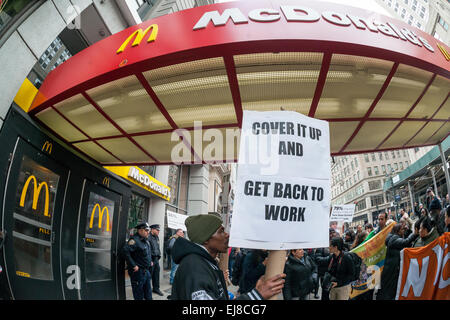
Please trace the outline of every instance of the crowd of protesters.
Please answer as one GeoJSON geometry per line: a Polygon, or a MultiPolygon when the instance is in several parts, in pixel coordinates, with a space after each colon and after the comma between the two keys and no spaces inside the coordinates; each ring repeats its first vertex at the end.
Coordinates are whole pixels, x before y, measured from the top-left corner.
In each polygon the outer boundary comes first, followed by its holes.
{"type": "MultiPolygon", "coordinates": [[[[417,206],[413,212],[408,213],[401,209],[397,215],[392,215],[387,212],[379,213],[376,228],[370,223],[358,226],[355,230],[348,228],[341,233],[337,230],[336,225],[330,225],[329,234],[330,245],[326,248],[290,250],[287,254],[284,270],[285,275],[285,283],[282,291],[284,300],[307,300],[311,299],[332,300],[349,300],[351,295],[352,285],[356,286],[368,280],[367,267],[359,257],[350,251],[364,242],[369,235],[374,236],[380,232],[393,221],[397,222],[385,239],[386,251],[386,256],[380,282],[378,286],[352,298],[356,300],[395,300],[400,266],[400,251],[405,248],[426,246],[445,232],[449,232],[450,224],[450,203],[447,197],[441,201],[434,194],[430,187],[427,191],[427,201],[426,205],[417,206]],[[355,279],[355,272],[360,275],[355,279]]],[[[265,272],[265,267],[267,260],[267,252],[263,250],[254,250],[238,248],[232,248],[229,257],[229,264],[231,281],[234,285],[239,287],[238,292],[245,293],[255,286],[256,282],[265,272]]]]}
{"type": "MultiPolygon", "coordinates": [[[[371,223],[356,227],[356,232],[348,227],[339,232],[335,223],[330,223],[329,234],[329,247],[312,249],[297,249],[288,251],[283,272],[269,279],[264,278],[269,251],[243,248],[228,248],[229,234],[225,232],[220,217],[213,215],[201,215],[191,216],[185,221],[189,240],[185,239],[181,229],[170,239],[166,253],[171,256],[172,266],[170,281],[172,285],[172,291],[168,299],[179,300],[215,300],[235,298],[241,300],[255,300],[268,299],[276,295],[282,294],[284,300],[308,300],[312,299],[331,300],[366,300],[394,300],[396,295],[400,264],[400,251],[409,247],[424,247],[444,233],[450,231],[450,204],[447,197],[442,202],[429,187],[426,206],[418,207],[413,214],[416,222],[402,209],[395,217],[386,212],[378,214],[376,229],[371,223]],[[393,220],[397,222],[385,239],[386,255],[379,285],[358,295],[351,294],[354,287],[367,282],[369,275],[363,260],[352,250],[379,233],[389,225],[393,220]],[[219,255],[228,253],[228,271],[222,271],[219,267],[219,255]],[[233,296],[227,287],[231,284],[238,287],[237,296],[233,296]]],[[[128,241],[124,251],[132,282],[134,299],[151,299],[151,271],[160,258],[149,240],[150,230],[159,229],[158,225],[150,226],[146,223],[142,223],[136,227],[139,232],[128,241]]],[[[153,287],[159,290],[157,283],[153,282],[153,287]]],[[[157,239],[158,235],[155,231],[152,235],[157,239]]]]}

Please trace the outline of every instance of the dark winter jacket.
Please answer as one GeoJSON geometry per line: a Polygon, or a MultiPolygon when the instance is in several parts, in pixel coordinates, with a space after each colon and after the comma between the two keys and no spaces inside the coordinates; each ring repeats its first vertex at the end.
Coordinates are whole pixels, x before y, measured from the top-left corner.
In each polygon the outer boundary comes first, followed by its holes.
{"type": "Polygon", "coordinates": [[[312,258],[306,255],[301,259],[297,259],[291,253],[285,265],[284,273],[286,274],[285,283],[283,288],[283,292],[284,300],[292,300],[293,297],[298,297],[303,300],[305,296],[313,291],[315,287],[315,281],[317,281],[317,266],[314,262],[312,258]]]}
{"type": "Polygon", "coordinates": [[[419,237],[414,241],[413,246],[414,247],[421,247],[426,246],[430,243],[432,242],[439,237],[439,234],[435,226],[428,234],[428,235],[423,238],[419,237]]]}
{"type": "Polygon", "coordinates": [[[130,238],[122,249],[122,253],[127,263],[128,270],[132,270],[136,266],[142,269],[150,269],[152,261],[152,253],[150,244],[148,239],[142,237],[136,234],[130,237],[130,238]]]}
{"type": "Polygon", "coordinates": [[[149,239],[151,246],[152,252],[152,256],[153,260],[159,260],[161,256],[160,246],[159,241],[159,237],[155,235],[150,234],[148,239],[149,239]]]}
{"type": "Polygon", "coordinates": [[[419,235],[412,233],[409,237],[405,239],[396,234],[391,233],[386,237],[385,243],[387,248],[383,271],[382,271],[380,284],[381,288],[381,297],[376,299],[387,300],[391,300],[395,299],[396,292],[399,273],[400,267],[400,251],[403,249],[411,246],[413,242],[419,235]]]}
{"type": "Polygon", "coordinates": [[[329,259],[330,257],[329,248],[319,248],[315,250],[313,257],[315,263],[318,267],[318,276],[321,277],[324,275],[327,270],[328,266],[329,259]]]}
{"type": "Polygon", "coordinates": [[[352,259],[347,252],[341,252],[339,256],[336,257],[333,253],[329,259],[329,269],[330,274],[336,279],[337,283],[337,287],[342,287],[347,285],[352,282],[352,276],[354,272],[355,267],[352,259]]]}
{"type": "MultiPolygon", "coordinates": [[[[219,268],[215,259],[202,247],[179,236],[172,249],[172,256],[175,263],[179,265],[173,281],[171,297],[172,300],[229,300],[228,293],[223,273],[219,268]]],[[[247,294],[243,294],[237,297],[238,300],[263,300],[257,289],[254,289],[247,294]]]]}
{"type": "Polygon", "coordinates": [[[239,293],[246,293],[252,290],[255,286],[259,278],[265,274],[266,266],[261,262],[263,262],[267,254],[260,250],[250,250],[245,256],[243,262],[242,269],[242,273],[239,284],[239,293]]]}

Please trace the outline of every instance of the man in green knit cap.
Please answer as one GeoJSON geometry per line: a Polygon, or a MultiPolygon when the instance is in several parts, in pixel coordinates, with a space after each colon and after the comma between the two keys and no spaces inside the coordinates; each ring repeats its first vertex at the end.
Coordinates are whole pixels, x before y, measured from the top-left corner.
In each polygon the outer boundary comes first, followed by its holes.
{"type": "MultiPolygon", "coordinates": [[[[217,215],[211,214],[202,214],[188,217],[185,221],[187,229],[187,234],[190,240],[181,237],[176,240],[172,250],[172,255],[175,263],[179,264],[173,283],[171,297],[172,300],[229,300],[228,293],[224,276],[217,263],[216,258],[218,254],[227,252],[229,236],[225,231],[222,221],[217,215]]],[[[281,274],[266,280],[262,276],[257,283],[255,288],[246,294],[241,295],[236,299],[249,300],[257,300],[268,299],[275,295],[281,293],[284,283],[285,274],[281,274]]]]}

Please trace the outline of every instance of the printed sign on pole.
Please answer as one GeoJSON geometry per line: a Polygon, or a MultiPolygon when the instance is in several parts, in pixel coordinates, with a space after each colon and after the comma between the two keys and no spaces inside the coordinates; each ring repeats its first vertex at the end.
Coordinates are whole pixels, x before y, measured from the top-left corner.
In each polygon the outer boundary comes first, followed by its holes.
{"type": "Polygon", "coordinates": [[[229,245],[235,247],[276,250],[324,247],[329,246],[328,231],[330,204],[330,184],[331,168],[329,126],[327,122],[305,116],[297,112],[283,111],[268,112],[244,111],[240,142],[236,196],[229,245]]]}
{"type": "Polygon", "coordinates": [[[184,231],[186,231],[185,221],[188,216],[180,214],[167,210],[167,217],[168,227],[172,229],[181,229],[184,231]]]}
{"type": "Polygon", "coordinates": [[[352,221],[355,210],[355,204],[347,204],[343,205],[337,205],[333,206],[330,218],[330,221],[341,221],[351,223],[352,221]]]}

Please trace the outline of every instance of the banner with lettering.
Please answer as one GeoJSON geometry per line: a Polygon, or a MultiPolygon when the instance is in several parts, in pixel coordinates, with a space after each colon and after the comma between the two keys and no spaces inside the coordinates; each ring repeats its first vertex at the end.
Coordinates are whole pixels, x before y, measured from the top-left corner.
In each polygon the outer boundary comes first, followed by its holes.
{"type": "Polygon", "coordinates": [[[326,121],[311,118],[296,112],[286,111],[264,112],[244,111],[243,121],[241,133],[236,192],[229,245],[235,247],[276,250],[324,247],[329,245],[328,233],[330,204],[330,185],[331,167],[329,126],[326,121]]]}
{"type": "Polygon", "coordinates": [[[449,261],[450,255],[449,251],[450,243],[450,232],[445,233],[425,247],[413,248],[406,248],[402,250],[400,255],[401,259],[396,299],[399,300],[450,300],[450,265],[449,261]]]}
{"type": "Polygon", "coordinates": [[[350,251],[357,254],[362,260],[360,279],[352,283],[352,288],[350,298],[353,298],[374,288],[380,283],[381,273],[384,267],[384,263],[386,255],[387,248],[385,244],[385,240],[395,224],[395,222],[390,222],[385,228],[375,235],[374,236],[374,231],[368,236],[364,242],[350,251]]]}
{"type": "Polygon", "coordinates": [[[177,229],[181,229],[184,231],[186,231],[185,220],[186,220],[188,216],[186,215],[176,213],[172,211],[167,210],[167,220],[168,226],[169,228],[177,230],[177,229]]]}

